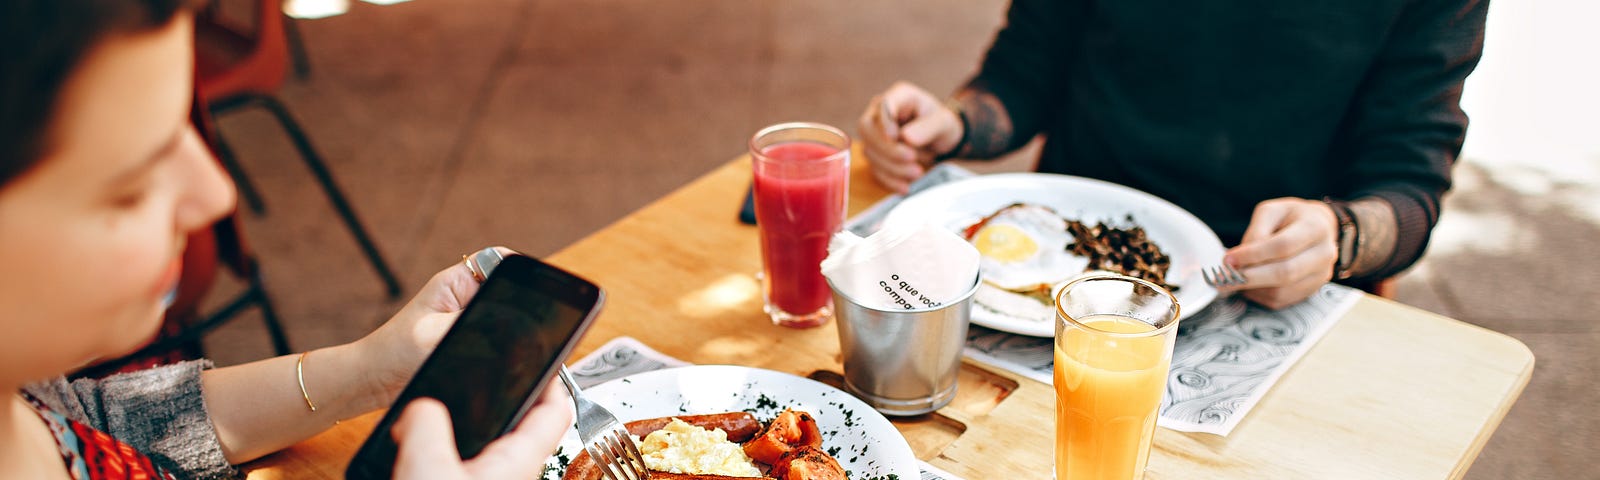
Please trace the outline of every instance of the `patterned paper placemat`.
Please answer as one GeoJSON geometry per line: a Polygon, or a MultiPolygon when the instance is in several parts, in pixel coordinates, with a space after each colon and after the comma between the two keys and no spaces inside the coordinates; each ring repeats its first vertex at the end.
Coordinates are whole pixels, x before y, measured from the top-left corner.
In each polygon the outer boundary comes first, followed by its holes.
{"type": "MultiPolygon", "coordinates": [[[[1234,296],[1220,296],[1208,308],[1181,321],[1159,425],[1173,430],[1228,435],[1279,378],[1290,367],[1361,297],[1361,291],[1330,283],[1305,302],[1282,310],[1271,311],[1234,296]]],[[[1053,381],[1053,344],[1050,338],[1021,336],[972,324],[965,351],[968,356],[1047,384],[1053,381]]],[[[845,223],[847,228],[862,236],[873,234],[886,213],[905,198],[892,194],[845,223]]],[[[919,189],[972,176],[973,172],[943,163],[918,182],[919,189]]]]}
{"type": "MultiPolygon", "coordinates": [[[[624,336],[612,340],[587,356],[572,364],[571,371],[580,387],[585,389],[601,383],[626,376],[660,369],[691,365],[691,364],[656,351],[633,338],[624,336]]],[[[922,480],[961,480],[961,478],[937,468],[919,459],[922,480]]]]}

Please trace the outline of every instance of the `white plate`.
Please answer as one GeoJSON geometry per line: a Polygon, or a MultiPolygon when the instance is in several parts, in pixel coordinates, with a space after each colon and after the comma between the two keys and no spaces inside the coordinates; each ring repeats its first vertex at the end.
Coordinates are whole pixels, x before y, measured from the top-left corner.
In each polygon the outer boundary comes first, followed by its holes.
{"type": "MultiPolygon", "coordinates": [[[[1019,202],[1043,205],[1051,208],[1064,217],[1088,223],[1108,221],[1115,225],[1126,225],[1125,218],[1131,215],[1137,225],[1143,227],[1149,238],[1171,258],[1167,282],[1178,287],[1175,293],[1180,305],[1180,319],[1201,310],[1215,298],[1218,292],[1201,279],[1201,268],[1219,263],[1224,253],[1220,240],[1202,221],[1183,209],[1154,195],[1109,182],[1073,176],[1035,173],[1007,173],[981,176],[937,186],[906,199],[887,215],[883,225],[928,222],[959,232],[1003,207],[1019,202]]],[[[972,323],[1017,334],[1045,337],[1053,336],[1053,321],[1016,315],[975,304],[971,315],[972,323]]]]}
{"type": "MultiPolygon", "coordinates": [[[[585,390],[585,395],[611,411],[623,422],[679,415],[749,411],[762,421],[769,421],[784,409],[791,407],[813,413],[823,434],[823,450],[830,452],[853,479],[876,479],[896,475],[901,479],[920,479],[919,464],[904,438],[886,418],[853,396],[820,382],[775,371],[736,366],[702,365],[652,371],[613,380],[585,390]]],[[[569,430],[546,471],[545,480],[557,480],[564,472],[565,463],[583,449],[574,430],[569,430]]]]}

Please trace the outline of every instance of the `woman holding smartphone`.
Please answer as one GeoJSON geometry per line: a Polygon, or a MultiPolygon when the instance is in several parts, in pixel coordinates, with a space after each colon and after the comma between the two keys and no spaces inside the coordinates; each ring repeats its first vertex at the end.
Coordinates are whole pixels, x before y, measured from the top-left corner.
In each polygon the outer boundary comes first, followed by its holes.
{"type": "MultiPolygon", "coordinates": [[[[186,236],[220,219],[234,208],[235,193],[189,121],[193,84],[193,2],[180,0],[8,0],[0,8],[0,148],[0,393],[0,478],[60,479],[133,478],[225,478],[239,475],[234,466],[306,439],[339,421],[388,405],[478,288],[472,274],[460,264],[440,272],[385,325],[357,342],[213,370],[206,362],[189,362],[95,380],[66,381],[62,375],[96,361],[132,352],[155,334],[177,280],[186,236]]],[[[570,405],[552,388],[518,427],[475,458],[464,463],[455,450],[448,413],[435,401],[414,401],[394,430],[400,449],[396,472],[400,478],[528,478],[536,475],[571,421],[570,405]]]]}

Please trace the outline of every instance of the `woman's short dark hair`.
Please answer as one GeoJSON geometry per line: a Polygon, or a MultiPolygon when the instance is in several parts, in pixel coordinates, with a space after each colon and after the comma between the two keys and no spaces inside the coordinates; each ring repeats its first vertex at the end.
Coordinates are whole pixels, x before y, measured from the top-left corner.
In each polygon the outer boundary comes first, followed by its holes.
{"type": "Polygon", "coordinates": [[[195,4],[194,0],[0,0],[0,186],[4,186],[36,164],[51,148],[48,130],[65,81],[91,48],[108,35],[153,30],[166,25],[179,11],[195,4]]]}

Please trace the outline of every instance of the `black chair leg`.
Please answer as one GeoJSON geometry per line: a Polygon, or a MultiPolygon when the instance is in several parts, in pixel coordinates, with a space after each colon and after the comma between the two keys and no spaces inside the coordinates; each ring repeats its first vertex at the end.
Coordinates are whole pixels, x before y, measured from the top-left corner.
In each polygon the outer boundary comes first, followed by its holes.
{"type": "Polygon", "coordinates": [[[259,272],[253,272],[251,276],[250,285],[252,298],[259,309],[277,355],[286,355],[292,352],[283,328],[276,315],[269,296],[262,282],[259,272]]]}
{"type": "Polygon", "coordinates": [[[301,80],[308,78],[311,70],[308,57],[301,32],[295,19],[285,15],[283,21],[287,43],[290,51],[292,66],[297,78],[301,80]]]}
{"type": "Polygon", "coordinates": [[[233,180],[241,196],[251,211],[258,215],[264,215],[266,211],[263,198],[243,170],[231,148],[226,142],[219,131],[214,137],[214,145],[220,162],[233,180]]]}
{"type": "Polygon", "coordinates": [[[370,237],[308,138],[285,106],[270,95],[247,94],[216,103],[212,108],[214,115],[253,104],[260,105],[272,113],[291,140],[337,212],[386,287],[386,292],[390,298],[398,298],[400,294],[399,282],[370,237]]]}

